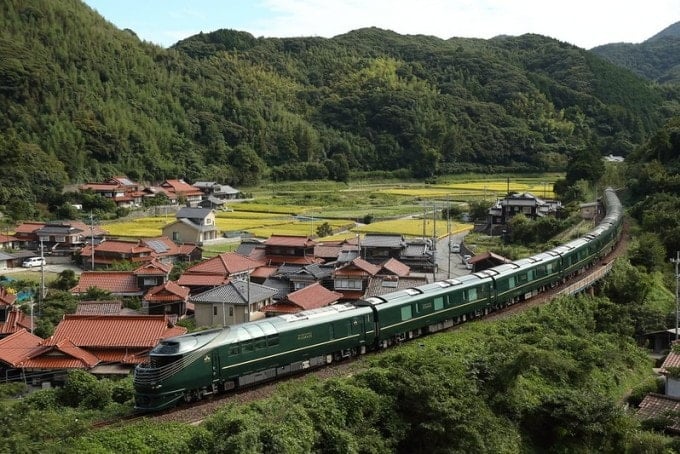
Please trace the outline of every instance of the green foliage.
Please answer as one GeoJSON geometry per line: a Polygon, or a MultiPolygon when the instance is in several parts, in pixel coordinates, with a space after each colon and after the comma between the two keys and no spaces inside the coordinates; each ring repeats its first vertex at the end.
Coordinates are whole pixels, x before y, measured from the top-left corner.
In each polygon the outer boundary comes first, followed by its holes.
{"type": "Polygon", "coordinates": [[[111,397],[113,401],[120,404],[131,403],[134,395],[134,390],[132,378],[128,376],[128,377],[113,382],[111,388],[111,397]]]}
{"type": "MultiPolygon", "coordinates": [[[[332,38],[257,38],[242,32],[223,30],[192,36],[168,50],[139,40],[132,32],[118,30],[83,4],[63,0],[47,2],[7,2],[1,7],[0,76],[3,82],[0,104],[4,116],[0,124],[0,160],[5,165],[0,190],[0,206],[16,220],[36,217],[35,201],[48,205],[69,217],[74,216],[61,192],[64,185],[124,174],[137,181],[155,183],[167,178],[215,179],[228,184],[250,185],[269,177],[276,180],[326,178],[342,182],[366,172],[431,179],[446,172],[563,169],[566,158],[579,150],[626,151],[642,141],[675,106],[668,92],[645,82],[581,49],[536,34],[487,40],[402,36],[387,30],[363,29],[332,38]]],[[[113,216],[116,208],[92,194],[82,197],[83,208],[101,218],[113,216]]],[[[165,203],[147,198],[146,204],[165,203]]]]}
{"type": "Polygon", "coordinates": [[[59,393],[59,399],[65,405],[72,407],[81,407],[89,409],[102,409],[112,400],[112,391],[110,382],[107,380],[99,380],[94,376],[88,372],[76,369],[68,372],[66,383],[59,393]]]}
{"type": "Polygon", "coordinates": [[[331,226],[330,226],[328,222],[324,222],[316,228],[316,233],[318,237],[322,237],[329,236],[333,234],[333,230],[331,226]]]}
{"type": "Polygon", "coordinates": [[[634,266],[641,266],[649,273],[660,270],[664,268],[667,254],[662,242],[656,234],[648,232],[641,232],[636,236],[636,240],[630,245],[628,252],[630,263],[634,266]]]}
{"type": "Polygon", "coordinates": [[[16,397],[24,394],[29,389],[25,383],[17,382],[11,382],[9,383],[4,383],[0,384],[0,399],[11,397],[16,397]]]}
{"type": "Polygon", "coordinates": [[[60,290],[65,291],[69,290],[75,286],[78,282],[78,278],[73,270],[68,269],[59,273],[57,279],[50,283],[50,287],[60,290]]]}

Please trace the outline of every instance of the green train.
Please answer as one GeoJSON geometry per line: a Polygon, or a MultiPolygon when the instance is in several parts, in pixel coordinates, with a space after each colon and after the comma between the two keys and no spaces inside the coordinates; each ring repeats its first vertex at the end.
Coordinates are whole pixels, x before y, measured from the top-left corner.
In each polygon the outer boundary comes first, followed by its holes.
{"type": "Polygon", "coordinates": [[[134,372],[135,410],[148,412],[163,410],[183,401],[190,402],[212,394],[276,379],[392,345],[416,337],[441,330],[508,305],[527,299],[584,271],[613,249],[622,232],[623,209],[614,191],[608,187],[603,198],[606,214],[602,221],[586,235],[543,253],[458,278],[444,280],[361,300],[353,304],[346,303],[180,336],[163,341],[150,352],[149,362],[137,366],[134,372]]]}

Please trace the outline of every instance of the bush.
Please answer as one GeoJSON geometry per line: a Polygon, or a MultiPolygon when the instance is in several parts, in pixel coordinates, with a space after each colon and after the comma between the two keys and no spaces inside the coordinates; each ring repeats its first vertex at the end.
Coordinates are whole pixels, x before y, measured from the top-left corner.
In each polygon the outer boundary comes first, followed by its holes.
{"type": "Polygon", "coordinates": [[[60,400],[65,405],[73,407],[82,407],[90,409],[102,409],[111,402],[112,396],[110,381],[106,380],[99,380],[94,376],[86,371],[78,370],[73,370],[68,373],[67,382],[60,392],[60,400]]]}
{"type": "Polygon", "coordinates": [[[10,383],[0,384],[0,398],[12,398],[24,394],[29,390],[26,384],[21,382],[14,382],[10,383]]]}
{"type": "Polygon", "coordinates": [[[113,401],[120,404],[123,404],[131,401],[134,396],[134,390],[133,383],[131,377],[127,377],[125,378],[114,382],[111,388],[111,396],[113,401]]]}

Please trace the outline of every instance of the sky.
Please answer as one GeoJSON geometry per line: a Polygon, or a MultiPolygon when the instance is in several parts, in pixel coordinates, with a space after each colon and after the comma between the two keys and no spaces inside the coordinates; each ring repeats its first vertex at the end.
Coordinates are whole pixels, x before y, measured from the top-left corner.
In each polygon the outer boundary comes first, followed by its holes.
{"type": "Polygon", "coordinates": [[[550,37],[587,49],[604,44],[619,42],[640,43],[680,20],[680,0],[404,0],[83,0],[87,4],[119,29],[130,28],[143,40],[168,47],[180,40],[201,32],[205,33],[221,29],[230,29],[249,32],[256,37],[331,37],[364,27],[378,27],[406,35],[423,34],[446,39],[456,37],[488,39],[498,35],[517,35],[533,33],[550,37]]]}

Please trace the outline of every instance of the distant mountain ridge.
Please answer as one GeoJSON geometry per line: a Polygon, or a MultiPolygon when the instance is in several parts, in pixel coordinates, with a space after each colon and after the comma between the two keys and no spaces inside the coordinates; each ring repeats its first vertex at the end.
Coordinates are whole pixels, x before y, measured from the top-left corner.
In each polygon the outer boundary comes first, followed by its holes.
{"type": "Polygon", "coordinates": [[[158,182],[168,178],[217,181],[240,186],[266,180],[334,179],[344,181],[354,172],[428,180],[449,173],[563,170],[569,155],[586,148],[602,154],[627,155],[679,109],[677,96],[590,52],[557,40],[534,34],[485,40],[400,34],[376,28],[364,28],[331,38],[256,38],[245,32],[223,30],[195,35],[167,49],[142,41],[131,31],[119,30],[79,0],[7,0],[0,3],[0,160],[4,164],[0,187],[0,211],[13,211],[28,219],[37,202],[53,208],[63,202],[61,191],[65,184],[99,180],[123,174],[138,182],[158,182]]]}
{"type": "Polygon", "coordinates": [[[676,22],[640,44],[624,43],[615,43],[603,45],[591,49],[592,52],[618,66],[628,69],[644,78],[663,84],[675,84],[680,83],[680,22],[676,22]]]}

